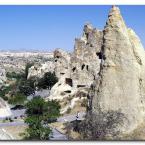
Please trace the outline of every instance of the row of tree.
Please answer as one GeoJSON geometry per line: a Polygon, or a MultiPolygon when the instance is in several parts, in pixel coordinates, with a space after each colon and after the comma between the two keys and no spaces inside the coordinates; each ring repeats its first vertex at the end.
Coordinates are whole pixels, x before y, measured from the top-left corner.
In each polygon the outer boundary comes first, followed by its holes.
{"type": "Polygon", "coordinates": [[[25,140],[49,140],[51,135],[52,135],[52,131],[48,125],[48,123],[50,123],[55,122],[60,115],[60,107],[59,102],[55,101],[46,101],[42,98],[39,96],[34,98],[26,104],[26,113],[27,117],[25,119],[25,123],[27,123],[28,127],[23,134],[22,134],[25,140]]]}

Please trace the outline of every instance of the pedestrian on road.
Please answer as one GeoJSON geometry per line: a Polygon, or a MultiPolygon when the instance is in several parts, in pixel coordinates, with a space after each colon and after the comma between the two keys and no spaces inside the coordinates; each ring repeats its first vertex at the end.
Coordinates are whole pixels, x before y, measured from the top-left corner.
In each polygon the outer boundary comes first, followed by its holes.
{"type": "Polygon", "coordinates": [[[76,119],[77,121],[79,117],[79,112],[77,112],[76,119]]]}

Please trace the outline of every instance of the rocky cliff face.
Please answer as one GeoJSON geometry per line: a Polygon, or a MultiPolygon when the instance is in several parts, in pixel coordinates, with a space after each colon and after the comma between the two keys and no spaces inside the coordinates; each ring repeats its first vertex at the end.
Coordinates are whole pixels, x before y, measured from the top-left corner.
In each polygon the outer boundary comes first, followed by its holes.
{"type": "Polygon", "coordinates": [[[139,39],[133,31],[133,30],[127,28],[120,13],[120,11],[118,7],[113,6],[110,11],[106,25],[103,31],[103,45],[101,51],[103,57],[101,63],[99,75],[97,80],[96,78],[95,95],[93,98],[92,106],[92,110],[95,114],[98,110],[106,111],[111,110],[120,112],[124,114],[127,120],[120,129],[124,132],[129,132],[136,128],[140,124],[143,122],[145,114],[145,58],[143,46],[141,44],[139,39]]]}
{"type": "Polygon", "coordinates": [[[101,110],[102,112],[109,111],[117,111],[124,114],[126,119],[120,129],[124,133],[130,132],[134,129],[140,124],[144,121],[145,113],[145,55],[144,49],[138,37],[133,30],[127,27],[121,15],[118,7],[113,6],[110,11],[108,17],[104,30],[101,31],[93,28],[91,24],[86,24],[83,30],[83,34],[81,38],[75,40],[75,48],[73,54],[68,54],[61,50],[57,50],[54,56],[55,58],[55,70],[59,78],[59,82],[54,86],[56,91],[53,90],[50,97],[51,98],[63,99],[65,97],[76,96],[77,92],[84,89],[89,88],[94,84],[95,90],[94,95],[92,99],[91,107],[94,114],[101,110]]]}
{"type": "Polygon", "coordinates": [[[99,30],[98,31],[95,27],[94,29],[91,24],[86,24],[84,27],[82,37],[80,38],[76,38],[75,40],[74,53],[70,54],[60,49],[56,49],[54,52],[54,56],[55,62],[54,60],[55,69],[54,69],[56,74],[59,79],[58,83],[53,87],[51,91],[51,96],[50,94],[49,99],[56,99],[64,101],[64,98],[69,98],[67,99],[71,100],[69,104],[67,102],[65,106],[63,106],[62,112],[64,112],[69,108],[73,109],[76,104],[77,107],[77,103],[74,103],[74,99],[77,100],[85,100],[83,99],[87,97],[87,91],[86,91],[90,86],[96,78],[98,73],[100,69],[101,56],[100,51],[102,46],[103,40],[102,42],[103,32],[99,30]],[[79,95],[75,95],[79,92],[85,94],[84,97],[83,97],[79,99],[79,95]],[[71,105],[72,103],[75,104],[75,105],[71,105]]]}
{"type": "Polygon", "coordinates": [[[54,65],[53,61],[50,61],[43,63],[39,65],[36,64],[30,68],[29,69],[28,75],[27,78],[28,79],[35,77],[42,78],[43,77],[45,73],[51,71],[49,72],[54,72],[54,65]]]}
{"type": "Polygon", "coordinates": [[[102,46],[102,42],[103,32],[98,30],[97,29],[92,27],[91,24],[87,24],[85,26],[84,25],[83,34],[81,38],[76,38],[75,41],[74,52],[71,54],[68,53],[60,49],[55,50],[54,54],[55,62],[55,71],[56,73],[58,78],[63,78],[61,77],[73,79],[72,80],[73,84],[72,86],[77,88],[78,87],[83,87],[90,86],[95,78],[95,77],[99,71],[100,67],[100,63],[101,59],[100,52],[102,46]]]}

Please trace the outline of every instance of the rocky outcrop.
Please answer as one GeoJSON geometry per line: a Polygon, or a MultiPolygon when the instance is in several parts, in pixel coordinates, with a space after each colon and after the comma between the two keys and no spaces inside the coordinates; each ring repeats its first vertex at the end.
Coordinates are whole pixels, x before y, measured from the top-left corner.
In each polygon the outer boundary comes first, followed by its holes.
{"type": "Polygon", "coordinates": [[[120,112],[124,114],[126,119],[120,129],[123,133],[127,133],[133,130],[140,124],[144,121],[145,113],[145,58],[143,46],[141,44],[139,39],[133,31],[133,30],[127,28],[121,15],[118,7],[113,6],[110,11],[106,25],[103,31],[103,45],[101,51],[103,57],[101,60],[101,65],[99,75],[97,80],[96,78],[95,95],[92,101],[92,109],[93,113],[98,112],[98,110],[105,111],[111,110],[120,112]]]}
{"type": "Polygon", "coordinates": [[[86,24],[83,30],[83,34],[81,38],[75,40],[75,48],[73,53],[69,54],[61,50],[56,50],[54,57],[55,57],[55,70],[59,78],[59,82],[52,89],[51,95],[51,99],[56,98],[61,100],[66,97],[71,97],[76,95],[79,89],[90,88],[92,85],[95,89],[95,90],[90,102],[91,102],[89,107],[94,114],[99,112],[114,111],[124,114],[125,118],[123,125],[118,128],[123,133],[128,133],[134,130],[139,125],[144,121],[145,113],[145,54],[144,49],[138,37],[133,30],[127,27],[121,15],[118,7],[113,6],[109,12],[108,19],[105,26],[103,31],[100,31],[94,28],[93,28],[91,24],[86,24]],[[70,95],[62,93],[69,89],[70,95]]]}
{"type": "Polygon", "coordinates": [[[4,85],[7,79],[5,69],[1,68],[0,69],[0,88],[4,85]]]}
{"type": "Polygon", "coordinates": [[[103,35],[102,31],[100,31],[94,28],[89,24],[87,24],[84,26],[82,38],[79,38],[75,39],[75,43],[74,52],[71,54],[68,53],[60,49],[55,50],[54,54],[55,64],[55,71],[58,78],[68,78],[72,79],[73,88],[74,87],[83,87],[90,86],[95,78],[95,77],[99,71],[100,67],[100,61],[101,59],[100,52],[102,45],[102,39],[103,35]]]}
{"type": "MultiPolygon", "coordinates": [[[[84,26],[82,38],[79,38],[75,39],[75,41],[74,52],[71,54],[64,51],[60,49],[56,49],[54,52],[54,58],[55,62],[54,62],[56,75],[59,79],[58,83],[53,87],[50,94],[49,99],[53,99],[62,100],[65,98],[69,98],[73,100],[71,101],[74,102],[73,97],[74,95],[76,99],[80,98],[76,96],[77,92],[78,92],[83,89],[89,88],[90,86],[96,78],[97,75],[100,69],[100,64],[101,58],[100,51],[102,46],[103,40],[102,42],[103,32],[93,28],[91,24],[87,24],[84,26]]],[[[74,108],[71,106],[77,106],[77,104],[73,103],[71,103],[76,105],[71,105],[66,103],[66,104],[65,108],[64,106],[61,112],[66,112],[63,110],[67,110],[66,107],[69,108],[74,108]]],[[[86,98],[86,94],[84,98],[86,98]]]]}
{"type": "Polygon", "coordinates": [[[60,49],[56,49],[54,52],[54,57],[55,69],[55,73],[58,78],[63,78],[65,75],[65,77],[69,77],[70,79],[70,54],[60,49]]]}
{"type": "Polygon", "coordinates": [[[45,73],[51,71],[49,72],[54,72],[54,65],[53,61],[50,61],[46,62],[40,65],[35,64],[35,65],[30,68],[29,67],[29,71],[28,74],[27,79],[34,78],[32,77],[42,78],[43,77],[45,73]]]}
{"type": "Polygon", "coordinates": [[[8,105],[1,97],[0,100],[0,118],[3,118],[11,116],[12,114],[8,105]]]}

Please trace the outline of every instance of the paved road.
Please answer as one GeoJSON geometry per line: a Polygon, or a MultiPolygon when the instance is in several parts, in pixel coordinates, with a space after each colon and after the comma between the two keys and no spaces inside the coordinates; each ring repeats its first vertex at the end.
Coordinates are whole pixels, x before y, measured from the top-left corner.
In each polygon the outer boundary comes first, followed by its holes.
{"type": "Polygon", "coordinates": [[[57,122],[69,122],[73,121],[77,119],[78,120],[83,120],[86,113],[84,112],[79,112],[77,116],[77,114],[64,116],[63,117],[59,117],[57,120],[57,122]],[[78,116],[78,118],[75,117],[78,116]]]}
{"type": "MultiPolygon", "coordinates": [[[[78,116],[77,120],[83,120],[84,119],[84,115],[87,113],[84,112],[79,112],[78,115],[77,114],[65,116],[63,117],[59,117],[57,120],[57,122],[70,122],[76,120],[76,115],[77,117],[78,116]]],[[[67,136],[63,134],[56,129],[53,128],[53,138],[50,138],[50,140],[68,140],[67,136]]]]}
{"type": "MultiPolygon", "coordinates": [[[[52,137],[50,137],[50,140],[68,140],[66,136],[67,135],[65,135],[60,132],[55,128],[51,128],[52,130],[52,137]]],[[[18,121],[20,122],[12,122],[4,123],[0,123],[0,127],[11,126],[22,126],[27,125],[22,121],[18,121]]],[[[2,129],[0,129],[0,139],[9,139],[7,140],[11,139],[15,139],[14,138],[10,138],[7,134],[7,133],[2,132],[2,129]]]]}
{"type": "MultiPolygon", "coordinates": [[[[52,140],[68,140],[66,135],[61,133],[62,132],[59,132],[56,128],[52,128],[52,135],[54,136],[49,139],[52,140]]],[[[70,122],[74,120],[76,120],[76,116],[77,114],[73,114],[75,115],[70,115],[62,117],[60,117],[56,120],[59,122],[70,122]]],[[[18,121],[16,122],[12,122],[0,123],[0,127],[11,126],[20,126],[27,125],[23,122],[25,121],[18,121]]],[[[83,120],[83,118],[85,114],[84,112],[79,112],[81,113],[78,113],[78,120],[83,120]]]]}
{"type": "Polygon", "coordinates": [[[49,96],[50,94],[50,90],[46,89],[43,89],[39,91],[35,91],[35,94],[34,95],[30,95],[26,98],[29,100],[31,100],[33,97],[40,96],[43,98],[45,98],[49,96]]]}
{"type": "MultiPolygon", "coordinates": [[[[67,140],[67,139],[66,135],[63,134],[56,129],[54,128],[52,128],[52,137],[50,137],[50,140],[67,140]]],[[[11,126],[22,126],[27,125],[22,121],[18,121],[20,122],[12,122],[4,123],[0,123],[0,127],[11,126]]],[[[11,139],[11,140],[15,138],[12,138],[9,134],[9,137],[7,133],[2,131],[4,129],[0,129],[0,140],[4,139],[6,140],[7,138],[8,140],[11,139]]]]}
{"type": "Polygon", "coordinates": [[[58,140],[68,140],[67,136],[64,134],[63,134],[56,129],[57,128],[52,128],[52,137],[50,137],[50,140],[55,140],[53,141],[58,140]]]}
{"type": "Polygon", "coordinates": [[[26,109],[18,109],[20,110],[16,109],[18,110],[11,110],[12,114],[11,118],[12,116],[12,118],[17,117],[24,116],[25,114],[26,109]]]}
{"type": "Polygon", "coordinates": [[[10,122],[0,123],[0,127],[11,126],[20,126],[27,125],[23,122],[25,121],[18,121],[16,122],[10,122]]]}

